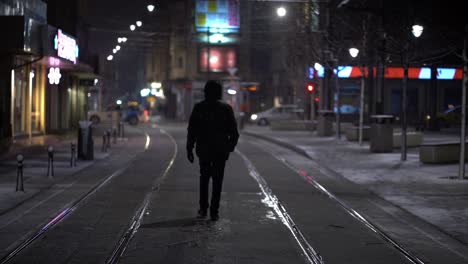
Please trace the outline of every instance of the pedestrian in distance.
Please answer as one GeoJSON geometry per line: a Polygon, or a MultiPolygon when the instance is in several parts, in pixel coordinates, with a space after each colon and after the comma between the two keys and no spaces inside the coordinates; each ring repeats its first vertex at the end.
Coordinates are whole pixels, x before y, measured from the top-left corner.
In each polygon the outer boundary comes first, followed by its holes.
{"type": "Polygon", "coordinates": [[[236,120],[231,106],[221,101],[222,93],[222,87],[220,83],[210,80],[205,85],[204,90],[205,100],[196,104],[193,109],[189,120],[187,140],[187,158],[192,164],[194,160],[193,148],[195,147],[199,162],[200,170],[199,203],[198,218],[206,218],[209,208],[211,220],[215,221],[219,219],[219,207],[223,183],[225,164],[229,157],[230,153],[234,151],[236,145],[239,137],[236,120]],[[210,178],[212,181],[212,188],[211,203],[208,202],[209,191],[209,184],[210,178]]]}

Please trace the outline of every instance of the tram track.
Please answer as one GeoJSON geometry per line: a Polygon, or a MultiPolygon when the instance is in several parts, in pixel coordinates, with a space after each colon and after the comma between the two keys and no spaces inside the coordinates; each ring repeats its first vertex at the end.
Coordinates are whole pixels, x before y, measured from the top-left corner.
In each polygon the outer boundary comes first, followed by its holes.
{"type": "MultiPolygon", "coordinates": [[[[83,195],[74,201],[68,206],[56,215],[49,221],[31,235],[22,240],[18,245],[11,250],[4,256],[0,260],[0,264],[8,263],[14,259],[20,253],[27,248],[35,241],[41,237],[49,231],[58,224],[64,221],[66,217],[70,215],[82,206],[101,189],[108,184],[114,179],[119,176],[129,168],[137,158],[137,155],[129,161],[126,165],[120,168],[97,183],[87,192],[83,195]]],[[[143,152],[147,151],[149,147],[151,139],[148,133],[144,132],[146,140],[143,152]]]]}
{"type": "Polygon", "coordinates": [[[252,143],[282,163],[301,177],[309,184],[313,186],[317,190],[321,193],[325,194],[328,198],[340,206],[345,212],[356,220],[361,223],[369,230],[375,234],[389,244],[394,248],[401,254],[410,262],[414,264],[425,264],[425,262],[418,257],[396,241],[386,232],[380,228],[375,224],[367,218],[354,209],[344,201],[336,196],[330,191],[318,182],[310,175],[304,170],[298,168],[293,165],[284,158],[279,156],[276,154],[266,150],[257,143],[252,143]]]}
{"type": "Polygon", "coordinates": [[[152,184],[151,190],[146,193],[144,198],[141,204],[136,211],[128,227],[119,240],[111,254],[106,261],[106,263],[111,264],[118,263],[120,258],[125,252],[132,239],[139,229],[143,218],[150,204],[151,199],[156,191],[159,190],[160,186],[164,181],[166,179],[169,172],[173,166],[178,153],[178,146],[176,140],[168,133],[164,130],[160,128],[161,133],[162,133],[168,137],[174,145],[174,151],[173,155],[170,160],[168,165],[163,173],[161,177],[156,178],[152,184]]]}

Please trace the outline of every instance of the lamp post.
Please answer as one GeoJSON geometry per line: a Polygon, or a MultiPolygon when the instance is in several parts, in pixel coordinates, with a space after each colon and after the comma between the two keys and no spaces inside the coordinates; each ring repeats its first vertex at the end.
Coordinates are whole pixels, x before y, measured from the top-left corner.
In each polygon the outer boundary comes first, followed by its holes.
{"type": "Polygon", "coordinates": [[[466,99],[468,76],[468,70],[467,66],[468,62],[467,48],[468,42],[468,24],[465,28],[465,33],[463,51],[463,62],[464,66],[463,69],[462,88],[462,92],[461,121],[460,144],[460,148],[459,171],[459,179],[462,180],[465,178],[465,160],[466,128],[466,99]]]}
{"type": "MultiPolygon", "coordinates": [[[[409,61],[408,56],[411,39],[409,37],[405,45],[403,57],[404,65],[404,74],[402,86],[402,97],[401,104],[402,102],[401,127],[401,161],[407,161],[407,91],[408,75],[409,61]]],[[[412,25],[412,33],[415,38],[419,38],[422,34],[424,29],[422,25],[412,25]]]]}
{"type": "MultiPolygon", "coordinates": [[[[365,88],[365,68],[362,62],[362,54],[360,58],[360,62],[361,60],[360,67],[361,73],[360,102],[359,123],[358,139],[359,145],[362,145],[363,139],[363,133],[364,113],[364,108],[365,88]]],[[[351,57],[356,58],[359,54],[359,49],[355,48],[350,48],[349,51],[351,57]]]]}

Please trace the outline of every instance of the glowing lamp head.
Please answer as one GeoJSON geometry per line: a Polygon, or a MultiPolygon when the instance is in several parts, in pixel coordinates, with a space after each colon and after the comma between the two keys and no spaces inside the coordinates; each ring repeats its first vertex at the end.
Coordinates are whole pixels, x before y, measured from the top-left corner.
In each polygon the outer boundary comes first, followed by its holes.
{"type": "Polygon", "coordinates": [[[133,31],[136,29],[136,26],[132,24],[131,26],[130,24],[130,30],[133,31]]]}
{"type": "Polygon", "coordinates": [[[315,91],[315,87],[314,84],[309,83],[307,86],[307,91],[311,93],[315,91]]]}
{"type": "Polygon", "coordinates": [[[155,6],[151,4],[147,6],[147,10],[150,12],[153,12],[155,10],[155,6]]]}
{"type": "Polygon", "coordinates": [[[412,28],[412,33],[414,36],[414,37],[418,38],[422,35],[424,28],[423,26],[419,25],[413,25],[412,28]]]}
{"type": "Polygon", "coordinates": [[[278,16],[280,17],[284,17],[286,15],[287,11],[284,7],[280,6],[282,7],[278,7],[276,11],[278,16]]]}
{"type": "Polygon", "coordinates": [[[350,48],[349,51],[349,55],[350,53],[351,57],[355,58],[357,57],[359,53],[359,49],[355,48],[350,48]]]}

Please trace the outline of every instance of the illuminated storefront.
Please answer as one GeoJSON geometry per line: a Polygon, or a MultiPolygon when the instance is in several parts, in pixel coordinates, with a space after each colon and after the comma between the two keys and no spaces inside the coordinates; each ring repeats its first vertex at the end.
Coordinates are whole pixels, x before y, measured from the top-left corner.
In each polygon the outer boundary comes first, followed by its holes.
{"type": "MultiPolygon", "coordinates": [[[[45,128],[47,133],[60,133],[77,127],[79,120],[87,119],[86,110],[87,83],[82,82],[82,77],[87,76],[86,72],[92,72],[92,69],[88,66],[79,62],[79,47],[75,38],[65,33],[61,30],[49,26],[48,31],[48,44],[47,57],[43,58],[39,63],[45,68],[46,84],[46,101],[45,114],[46,126],[45,128]]],[[[94,75],[91,74],[90,78],[94,81],[94,75]]]]}

